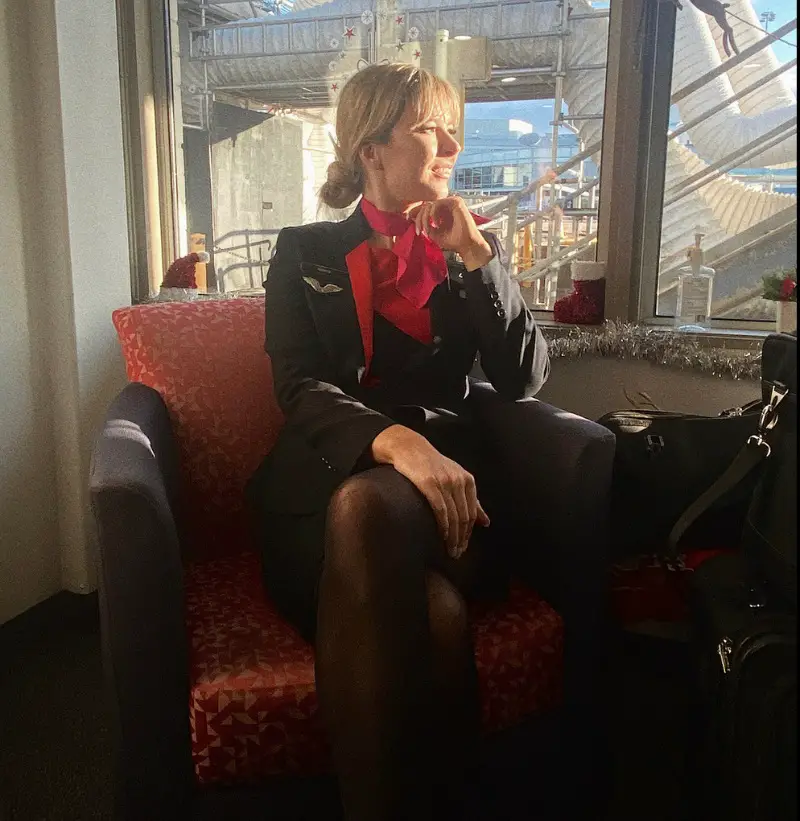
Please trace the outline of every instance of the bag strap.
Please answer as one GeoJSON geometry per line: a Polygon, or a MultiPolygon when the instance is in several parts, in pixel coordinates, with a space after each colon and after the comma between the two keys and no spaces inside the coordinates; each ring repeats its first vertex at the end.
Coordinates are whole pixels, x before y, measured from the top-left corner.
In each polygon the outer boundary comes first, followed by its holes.
{"type": "Polygon", "coordinates": [[[770,456],[771,447],[764,436],[776,426],[778,419],[777,408],[788,394],[788,388],[781,383],[774,383],[769,403],[763,407],[758,425],[757,433],[749,437],[746,443],[723,474],[685,510],[673,527],[669,535],[665,560],[668,565],[676,565],[679,561],[678,544],[687,530],[706,510],[738,484],[759,464],[770,456]]]}

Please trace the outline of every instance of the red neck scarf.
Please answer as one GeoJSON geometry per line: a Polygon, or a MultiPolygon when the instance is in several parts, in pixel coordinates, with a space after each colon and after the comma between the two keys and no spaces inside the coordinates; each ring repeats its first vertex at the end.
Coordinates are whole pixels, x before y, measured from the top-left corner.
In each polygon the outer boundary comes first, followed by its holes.
{"type": "MultiPolygon", "coordinates": [[[[398,237],[391,251],[398,257],[396,284],[397,291],[417,309],[423,308],[427,303],[435,287],[445,280],[447,273],[447,267],[443,252],[434,242],[424,235],[417,235],[414,222],[401,214],[382,211],[362,196],[361,209],[369,225],[377,234],[398,237]]],[[[473,214],[473,218],[478,225],[488,222],[486,218],[473,214]]]]}

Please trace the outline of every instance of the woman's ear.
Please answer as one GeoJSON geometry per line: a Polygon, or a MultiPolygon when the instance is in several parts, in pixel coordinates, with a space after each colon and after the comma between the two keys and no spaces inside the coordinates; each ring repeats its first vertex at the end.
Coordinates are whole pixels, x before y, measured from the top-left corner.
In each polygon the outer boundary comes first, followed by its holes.
{"type": "Polygon", "coordinates": [[[365,169],[378,170],[382,170],[382,160],[380,154],[379,146],[375,143],[366,143],[360,148],[359,155],[362,165],[365,169]]]}

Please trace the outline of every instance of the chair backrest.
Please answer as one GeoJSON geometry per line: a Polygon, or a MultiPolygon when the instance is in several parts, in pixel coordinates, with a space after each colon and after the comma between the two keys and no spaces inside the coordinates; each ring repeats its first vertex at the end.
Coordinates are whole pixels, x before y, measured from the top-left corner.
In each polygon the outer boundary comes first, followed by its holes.
{"type": "Polygon", "coordinates": [[[192,521],[191,531],[202,535],[202,544],[195,544],[192,550],[205,554],[222,555],[241,548],[241,536],[246,530],[243,489],[247,481],[272,446],[284,421],[273,394],[271,366],[264,349],[264,300],[251,298],[146,304],[119,309],[113,313],[113,321],[119,337],[129,380],[143,383],[158,391],[168,408],[178,442],[183,480],[183,517],[192,521]]]}

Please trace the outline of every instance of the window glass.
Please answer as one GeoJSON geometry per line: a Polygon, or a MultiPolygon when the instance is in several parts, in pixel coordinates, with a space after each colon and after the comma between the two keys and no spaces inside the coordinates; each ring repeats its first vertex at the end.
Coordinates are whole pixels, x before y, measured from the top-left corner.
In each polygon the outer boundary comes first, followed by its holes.
{"type": "Polygon", "coordinates": [[[702,235],[703,263],[714,270],[710,317],[717,320],[775,320],[776,302],[763,299],[763,277],[796,270],[796,196],[797,188],[796,95],[796,5],[788,0],[731,0],[723,5],[713,0],[685,1],[677,9],[660,257],[655,308],[658,316],[675,316],[679,272],[689,266],[688,249],[702,235]]]}
{"type": "Polygon", "coordinates": [[[595,258],[609,3],[584,0],[506,0],[442,5],[434,0],[412,0],[408,3],[362,0],[251,2],[185,0],[176,4],[179,40],[172,48],[175,113],[184,178],[179,183],[188,247],[205,247],[212,256],[206,272],[208,290],[243,291],[261,288],[277,233],[284,226],[344,216],[321,209],[316,196],[332,158],[337,94],[349,76],[365,64],[385,60],[412,62],[444,75],[464,93],[463,147],[450,187],[492,220],[491,226],[511,253],[513,273],[525,284],[524,295],[535,307],[550,308],[559,289],[569,291],[569,260],[595,258]]]}

